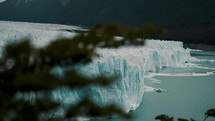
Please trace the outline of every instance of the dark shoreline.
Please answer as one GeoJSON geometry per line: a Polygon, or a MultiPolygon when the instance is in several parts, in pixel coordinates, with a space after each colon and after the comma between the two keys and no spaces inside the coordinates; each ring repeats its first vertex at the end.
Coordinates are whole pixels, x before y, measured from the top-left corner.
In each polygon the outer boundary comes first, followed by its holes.
{"type": "Polygon", "coordinates": [[[200,50],[211,51],[215,51],[215,45],[209,45],[201,43],[197,44],[189,43],[190,44],[184,43],[184,48],[196,49],[200,50]]]}

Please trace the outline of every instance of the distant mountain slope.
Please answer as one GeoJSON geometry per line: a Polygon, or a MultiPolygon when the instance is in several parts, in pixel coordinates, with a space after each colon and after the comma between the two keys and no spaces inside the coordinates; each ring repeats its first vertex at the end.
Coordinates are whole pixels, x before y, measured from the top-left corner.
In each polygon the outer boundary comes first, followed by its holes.
{"type": "Polygon", "coordinates": [[[97,23],[111,22],[124,24],[130,26],[143,26],[149,23],[153,23],[164,28],[168,31],[168,34],[161,37],[164,39],[185,40],[187,42],[201,42],[211,44],[215,44],[215,0],[26,0],[8,0],[0,4],[0,20],[10,20],[21,21],[40,22],[55,23],[66,24],[70,24],[86,26],[91,26],[97,23]]]}

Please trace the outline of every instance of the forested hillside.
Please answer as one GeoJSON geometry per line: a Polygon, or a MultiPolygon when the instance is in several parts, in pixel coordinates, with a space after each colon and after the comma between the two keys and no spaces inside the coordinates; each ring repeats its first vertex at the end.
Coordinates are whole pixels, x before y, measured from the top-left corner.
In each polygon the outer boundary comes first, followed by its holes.
{"type": "Polygon", "coordinates": [[[167,39],[182,40],[186,42],[199,43],[215,44],[215,0],[7,0],[0,4],[0,20],[5,20],[37,22],[68,24],[79,25],[87,27],[94,25],[98,23],[118,23],[127,25],[133,27],[139,26],[137,27],[143,26],[149,24],[153,24],[166,29],[166,35],[160,36],[158,38],[167,39]]]}

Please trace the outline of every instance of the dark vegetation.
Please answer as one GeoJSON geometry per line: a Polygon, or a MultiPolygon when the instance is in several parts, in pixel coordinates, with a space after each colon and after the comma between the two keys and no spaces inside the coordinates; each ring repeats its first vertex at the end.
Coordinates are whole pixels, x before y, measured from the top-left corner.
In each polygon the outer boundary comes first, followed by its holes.
{"type": "MultiPolygon", "coordinates": [[[[163,114],[160,115],[155,117],[156,120],[165,121],[174,121],[174,117],[171,117],[167,115],[163,114]]],[[[205,118],[202,120],[205,121],[210,117],[213,118],[215,118],[215,109],[210,109],[206,111],[205,114],[205,118]]],[[[190,118],[192,119],[179,118],[176,120],[181,121],[197,121],[197,120],[190,118]]]]}
{"type": "MultiPolygon", "coordinates": [[[[65,69],[63,76],[59,77],[52,73],[51,72],[54,67],[59,66],[62,68],[69,67],[67,66],[73,67],[78,64],[85,64],[90,63],[95,56],[98,56],[95,51],[96,47],[105,48],[116,48],[123,45],[143,45],[145,40],[139,39],[147,35],[162,32],[158,29],[153,28],[133,29],[129,29],[125,27],[117,25],[96,25],[89,30],[86,34],[82,33],[70,39],[62,39],[51,42],[50,44],[42,48],[35,48],[29,40],[24,40],[18,43],[14,43],[6,45],[2,56],[0,59],[0,121],[37,121],[41,120],[40,114],[50,112],[62,106],[61,102],[52,100],[50,95],[53,90],[65,86],[72,89],[77,88],[82,88],[89,85],[98,84],[105,87],[110,84],[118,77],[104,77],[101,75],[94,78],[89,78],[79,74],[75,69],[65,69]],[[41,96],[35,97],[32,101],[23,97],[27,94],[29,96],[33,94],[39,94],[41,96]],[[117,35],[124,37],[120,40],[117,40],[113,37],[117,35]]],[[[55,116],[53,117],[47,117],[47,120],[53,120],[56,118],[60,118],[67,119],[79,116],[106,116],[114,114],[122,115],[124,118],[128,119],[132,116],[126,114],[119,108],[113,104],[103,107],[93,102],[86,96],[76,105],[74,105],[67,109],[65,115],[60,117],[55,116]]]]}
{"type": "Polygon", "coordinates": [[[89,27],[94,25],[98,23],[118,23],[126,25],[132,27],[142,27],[149,24],[153,24],[162,28],[166,29],[166,35],[158,36],[154,36],[151,38],[157,38],[183,41],[186,43],[205,43],[211,45],[211,44],[215,45],[215,1],[213,0],[146,0],[89,0],[32,0],[32,2],[25,3],[25,0],[8,0],[5,2],[0,4],[0,20],[26,21],[35,22],[41,22],[78,25],[89,27]]]}
{"type": "MultiPolygon", "coordinates": [[[[64,67],[90,63],[93,57],[98,56],[94,51],[96,47],[106,48],[117,47],[124,45],[141,45],[145,44],[136,37],[148,37],[166,39],[182,40],[186,43],[203,43],[215,45],[215,11],[215,0],[161,0],[125,0],[83,0],[34,0],[26,4],[24,0],[8,0],[0,5],[0,20],[26,21],[33,22],[41,22],[80,25],[88,27],[92,26],[98,23],[118,23],[133,27],[140,27],[152,24],[162,27],[166,29],[166,35],[158,36],[147,36],[150,34],[159,33],[162,31],[151,26],[146,29],[129,29],[121,26],[103,25],[95,26],[86,34],[81,34],[71,39],[65,39],[57,40],[42,48],[36,48],[32,46],[29,40],[23,40],[23,42],[6,45],[3,55],[0,59],[0,121],[40,121],[42,113],[49,112],[61,107],[62,103],[51,100],[50,93],[52,90],[60,87],[67,86],[70,88],[83,87],[94,84],[108,86],[115,78],[109,78],[101,76],[93,79],[90,79],[81,75],[74,70],[66,70],[62,79],[49,72],[56,66],[64,67]],[[24,94],[28,93],[43,93],[42,98],[36,98],[33,101],[22,98],[15,98],[18,93],[24,94]],[[122,36],[126,38],[120,41],[115,41],[114,36],[116,35],[122,36]],[[80,43],[85,46],[81,47],[78,46],[80,43]]],[[[48,117],[47,120],[54,120],[58,118],[69,119],[78,116],[108,116],[114,114],[120,115],[126,119],[132,118],[129,114],[125,114],[122,110],[113,104],[105,107],[101,107],[93,102],[86,96],[82,101],[66,110],[65,116],[61,117],[48,117]]],[[[163,121],[174,121],[174,118],[163,114],[154,118],[163,121]]],[[[211,109],[206,112],[204,121],[210,117],[215,117],[215,110],[211,109]]],[[[189,119],[179,118],[178,121],[189,121],[189,119]]],[[[195,121],[194,119],[190,119],[190,121],[195,121]]]]}
{"type": "MultiPolygon", "coordinates": [[[[92,101],[87,96],[78,103],[66,109],[65,115],[57,115],[41,117],[41,115],[46,113],[50,114],[62,106],[61,102],[52,100],[50,94],[54,89],[67,86],[72,89],[77,88],[82,88],[90,85],[97,84],[103,86],[107,86],[113,82],[117,77],[104,77],[101,75],[94,78],[89,78],[79,74],[75,69],[66,69],[61,77],[51,73],[52,69],[57,66],[64,68],[69,66],[72,67],[78,64],[86,64],[92,61],[93,57],[98,56],[95,51],[96,47],[105,48],[116,48],[125,45],[144,45],[144,40],[139,38],[149,37],[149,35],[162,33],[163,31],[152,26],[141,29],[132,29],[117,25],[105,25],[101,24],[93,27],[86,33],[82,33],[71,39],[62,39],[51,42],[50,44],[42,48],[36,48],[32,45],[30,40],[24,40],[18,43],[12,43],[5,46],[2,57],[0,59],[0,121],[34,121],[47,120],[52,121],[72,119],[78,116],[82,116],[101,117],[115,115],[119,115],[126,119],[131,119],[131,114],[125,114],[125,112],[115,105],[111,104],[106,106],[101,106],[92,101]],[[26,93],[28,97],[33,94],[41,94],[32,100],[25,98],[26,93]],[[124,37],[119,41],[114,38],[115,35],[124,37]]],[[[163,121],[173,121],[173,118],[166,115],[161,115],[154,118],[163,121]]],[[[205,120],[209,117],[214,117],[215,113],[214,109],[210,109],[205,114],[205,120]]],[[[180,118],[178,121],[189,121],[189,120],[180,118]]]]}

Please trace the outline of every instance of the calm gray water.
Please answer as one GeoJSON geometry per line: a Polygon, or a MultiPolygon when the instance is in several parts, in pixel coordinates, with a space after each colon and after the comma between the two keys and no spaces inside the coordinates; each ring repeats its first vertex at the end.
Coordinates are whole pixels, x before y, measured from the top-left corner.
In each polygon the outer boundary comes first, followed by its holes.
{"type": "MultiPolygon", "coordinates": [[[[169,91],[160,93],[152,92],[145,92],[142,103],[140,107],[136,110],[131,112],[134,118],[132,121],[154,121],[154,117],[161,114],[167,114],[174,117],[176,121],[178,117],[186,118],[191,119],[189,118],[193,118],[198,121],[202,121],[204,117],[204,113],[211,108],[215,108],[215,61],[209,61],[211,60],[215,60],[215,51],[202,51],[198,52],[192,52],[192,56],[196,58],[203,60],[195,63],[198,67],[174,68],[169,68],[163,69],[158,73],[165,74],[173,74],[171,75],[157,76],[153,77],[161,81],[159,83],[155,83],[146,78],[145,84],[152,87],[166,89],[169,91]]],[[[108,119],[102,119],[102,121],[123,121],[118,117],[114,118],[108,119]]],[[[215,121],[215,118],[210,118],[206,121],[215,121]]]]}

